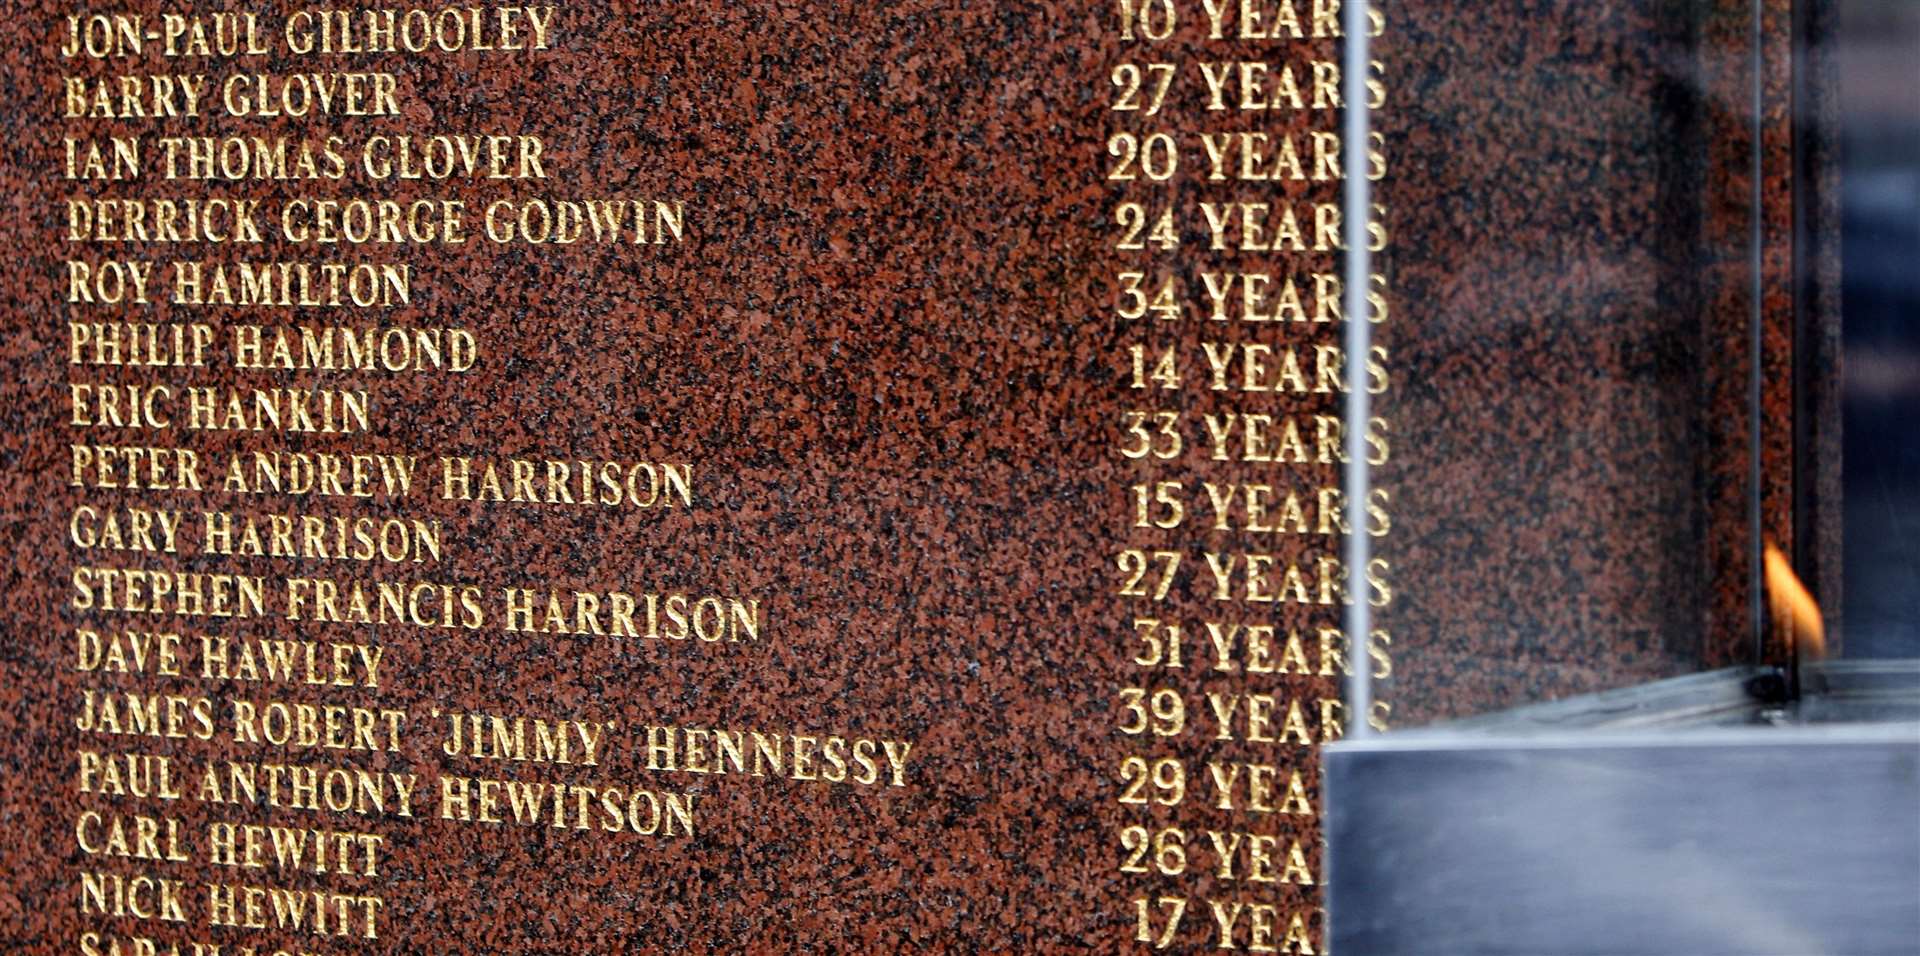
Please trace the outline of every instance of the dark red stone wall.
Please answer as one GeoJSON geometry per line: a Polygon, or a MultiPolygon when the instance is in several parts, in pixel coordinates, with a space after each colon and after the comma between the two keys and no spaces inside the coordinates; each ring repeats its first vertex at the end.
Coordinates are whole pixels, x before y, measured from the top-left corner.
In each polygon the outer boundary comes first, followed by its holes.
{"type": "MultiPolygon", "coordinates": [[[[0,276],[0,433],[6,637],[0,656],[0,950],[72,953],[82,930],[347,952],[1110,951],[1133,945],[1133,898],[1177,892],[1194,900],[1176,949],[1209,946],[1206,897],[1260,900],[1319,925],[1315,886],[1248,887],[1214,879],[1204,852],[1180,879],[1120,873],[1122,826],[1250,829],[1302,841],[1320,869],[1311,819],[1214,809],[1196,769],[1209,761],[1268,761],[1318,783],[1312,750],[1216,739],[1206,691],[1337,699],[1332,677],[1260,678],[1211,670],[1199,622],[1211,618],[1311,632],[1340,624],[1337,606],[1221,607],[1202,569],[1204,552],[1336,556],[1337,537],[1132,529],[1132,484],[1160,479],[1337,487],[1340,470],[1212,461],[1199,414],[1338,415],[1335,396],[1249,399],[1205,389],[1200,342],[1337,344],[1339,325],[1281,331],[1202,320],[1201,270],[1338,271],[1337,253],[1255,257],[1209,251],[1199,201],[1338,202],[1338,183],[1252,187],[1205,182],[1198,148],[1163,188],[1105,182],[1107,135],[1135,126],[1108,110],[1111,66],[1145,54],[1116,40],[1106,3],[567,3],[554,50],[538,57],[398,56],[369,66],[399,74],[405,117],[353,121],[353,131],[516,131],[543,136],[553,177],[547,184],[243,184],[234,193],[466,198],[621,195],[685,199],[688,241],[664,247],[435,246],[369,253],[415,264],[416,300],[379,323],[473,329],[484,360],[468,375],[273,375],[211,365],[186,385],[370,387],[379,415],[366,437],[192,435],[209,455],[248,449],[693,461],[697,506],[654,513],[439,502],[273,501],[78,490],[68,486],[65,381],[117,378],[64,363],[66,322],[111,319],[64,301],[61,137],[123,128],[58,119],[62,7],[17,4],[18,37],[1,66],[9,266],[0,276]],[[328,694],[74,671],[72,629],[111,625],[69,607],[72,566],[150,562],[84,556],[67,541],[67,519],[81,502],[441,518],[452,555],[431,579],[487,587],[716,591],[763,597],[769,623],[759,644],[718,647],[573,636],[253,622],[169,623],[187,633],[377,642],[387,650],[381,689],[345,701],[426,714],[463,708],[619,722],[601,769],[538,768],[532,779],[611,781],[698,793],[699,833],[674,840],[446,823],[423,794],[414,820],[370,823],[390,842],[377,880],[323,880],[182,864],[153,868],[188,882],[237,879],[377,893],[387,904],[377,944],[82,917],[77,873],[144,866],[82,855],[72,833],[81,808],[170,814],[198,833],[213,819],[304,824],[266,811],[105,801],[75,793],[75,749],[100,745],[73,725],[82,688],[334,701],[328,694]],[[649,723],[846,733],[913,741],[909,787],[850,789],[786,781],[648,774],[638,728],[649,723]],[[1188,415],[1182,455],[1144,465],[1118,453],[1122,412],[1146,406],[1126,382],[1130,344],[1179,347],[1187,384],[1150,402],[1188,415]],[[1125,197],[1184,204],[1181,249],[1144,256],[1114,250],[1113,205],[1125,197]],[[1182,275],[1191,317],[1163,325],[1115,318],[1116,273],[1132,267],[1182,275]],[[1196,767],[1178,809],[1120,806],[1119,762],[1134,752],[1196,767]],[[1120,688],[1175,686],[1187,702],[1182,735],[1143,743],[1118,733],[1120,688]],[[1120,598],[1116,554],[1127,547],[1177,549],[1186,563],[1165,603],[1120,598]],[[1188,622],[1186,672],[1142,676],[1131,621],[1145,615],[1188,622]]],[[[1745,347],[1750,298],[1744,5],[1504,3],[1393,5],[1384,38],[1387,215],[1392,389],[1377,404],[1392,426],[1393,529],[1377,547],[1392,566],[1392,722],[1415,723],[1747,660],[1745,347]]],[[[1334,39],[1270,49],[1210,41],[1191,25],[1153,55],[1187,64],[1163,124],[1181,133],[1337,129],[1333,109],[1248,118],[1209,111],[1192,63],[1242,57],[1338,58],[1334,39]]],[[[1763,201],[1765,288],[1782,289],[1792,267],[1786,3],[1768,5],[1763,201]]],[[[1764,525],[1789,534],[1791,300],[1770,290],[1764,302],[1764,525]]],[[[352,757],[368,768],[510,776],[438,754],[424,731],[399,754],[352,757]]],[[[235,753],[228,742],[128,740],[123,748],[192,762],[235,753]]],[[[293,318],[157,306],[136,321],[291,322],[293,318]]],[[[376,577],[376,570],[259,559],[247,573],[376,577]]],[[[353,65],[266,57],[244,68],[265,72],[353,65]]],[[[245,252],[150,247],[131,254],[222,259],[245,252]]],[[[191,187],[142,182],[103,195],[195,194],[191,187]]],[[[169,566],[213,572],[236,563],[189,554],[169,566]]],[[[232,129],[205,119],[169,125],[170,133],[232,129]]],[[[256,755],[322,763],[330,754],[256,755]]]]}

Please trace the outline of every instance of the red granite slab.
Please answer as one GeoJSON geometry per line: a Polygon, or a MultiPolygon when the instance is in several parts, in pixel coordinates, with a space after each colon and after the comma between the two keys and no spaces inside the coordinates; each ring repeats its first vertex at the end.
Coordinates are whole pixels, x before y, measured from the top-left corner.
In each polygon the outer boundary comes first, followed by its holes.
{"type": "MultiPolygon", "coordinates": [[[[1203,271],[1334,272],[1339,256],[1210,250],[1200,202],[1337,203],[1339,184],[1211,182],[1197,134],[1333,130],[1338,111],[1216,112],[1190,64],[1163,123],[1187,137],[1182,172],[1166,185],[1107,182],[1109,135],[1149,127],[1108,110],[1115,63],[1334,59],[1338,40],[1216,41],[1192,18],[1161,46],[1121,43],[1103,3],[695,3],[562,4],[552,49],[536,55],[253,57],[245,72],[353,69],[393,72],[402,115],[340,121],[342,135],[477,131],[541,136],[548,182],[119,184],[98,194],[426,198],[655,197],[687,203],[686,241],[654,247],[443,245],[350,253],[414,265],[413,302],[351,323],[471,329],[481,361],[462,375],[86,369],[67,364],[67,322],[326,322],[328,310],[103,309],[65,301],[63,136],[149,129],[137,121],[62,121],[59,77],[121,68],[59,59],[64,7],[16,3],[21,39],[3,56],[7,269],[0,277],[5,646],[0,655],[0,950],[80,952],[82,933],[318,952],[1114,951],[1135,945],[1135,899],[1190,898],[1173,951],[1213,946],[1206,900],[1271,905],[1320,943],[1316,887],[1223,879],[1201,832],[1272,835],[1320,865],[1312,816],[1217,807],[1200,767],[1266,763],[1318,798],[1312,747],[1222,738],[1206,694],[1264,693],[1303,703],[1314,727],[1338,680],[1317,668],[1318,631],[1340,625],[1336,604],[1217,601],[1203,556],[1276,555],[1309,568],[1339,550],[1337,535],[1133,527],[1133,485],[1176,480],[1197,516],[1203,481],[1314,492],[1339,484],[1338,466],[1214,460],[1202,415],[1337,416],[1335,394],[1250,395],[1207,387],[1203,344],[1304,349],[1337,343],[1340,326],[1120,319],[1121,271],[1177,276],[1195,304],[1203,271]],[[722,593],[760,598],[767,622],[757,643],[628,641],[585,635],[254,620],[150,622],[193,635],[363,643],[384,649],[380,688],[348,691],[77,671],[74,631],[135,625],[72,607],[75,565],[235,570],[227,558],[90,556],[68,539],[73,510],[84,504],[438,519],[447,529],[448,559],[420,570],[278,558],[238,563],[247,574],[420,579],[455,586],[722,593]],[[421,726],[466,709],[613,723],[600,767],[533,767],[445,756],[425,729],[381,755],[245,747],[246,758],[406,772],[649,788],[695,795],[696,833],[666,838],[446,821],[429,793],[410,819],[360,818],[78,793],[77,749],[130,750],[193,767],[244,752],[228,740],[103,738],[75,726],[86,690],[349,704],[401,710],[421,726]],[[68,381],[370,389],[377,415],[364,436],[194,434],[187,443],[211,457],[273,447],[292,451],[692,462],[695,506],[660,510],[104,491],[69,486],[68,381]],[[642,728],[652,723],[911,741],[903,787],[649,772],[642,728]],[[212,866],[199,842],[212,822],[363,829],[387,841],[377,878],[212,866]],[[244,882],[382,897],[379,940],[205,926],[203,883],[244,882]],[[85,854],[75,827],[85,812],[172,817],[193,840],[187,863],[85,854]],[[188,886],[188,924],[82,913],[82,872],[162,875],[188,886]],[[1316,664],[1306,675],[1218,669],[1204,621],[1305,634],[1316,664]],[[1115,203],[1182,204],[1178,251],[1115,250],[1115,203]],[[1127,756],[1181,760],[1191,775],[1179,807],[1120,803],[1127,756]],[[1190,833],[1188,867],[1176,876],[1124,871],[1125,826],[1190,833]],[[1179,409],[1185,447],[1165,461],[1121,455],[1125,411],[1179,409]],[[1125,598],[1116,556],[1129,549],[1178,551],[1185,565],[1163,602],[1125,598]],[[1176,690],[1187,719],[1174,737],[1121,734],[1124,687],[1176,690]],[[1185,384],[1162,396],[1128,388],[1130,344],[1180,350],[1185,384]],[[1187,668],[1143,671],[1134,620],[1183,621],[1187,668]]],[[[1388,490],[1393,721],[1414,723],[1741,660],[1746,285],[1742,9],[1685,17],[1670,3],[1410,5],[1389,10],[1383,59],[1390,318],[1378,331],[1390,355],[1388,490]]],[[[1791,271],[1785,4],[1769,6],[1764,202],[1769,290],[1791,271]]],[[[1789,529],[1791,299],[1764,302],[1766,526],[1789,529]]],[[[299,250],[152,246],[80,253],[231,261],[299,250]]],[[[249,133],[325,136],[329,123],[249,120],[249,133]]],[[[176,135],[215,135],[234,120],[170,121],[176,135]]],[[[141,71],[236,69],[144,59],[141,71]]]]}

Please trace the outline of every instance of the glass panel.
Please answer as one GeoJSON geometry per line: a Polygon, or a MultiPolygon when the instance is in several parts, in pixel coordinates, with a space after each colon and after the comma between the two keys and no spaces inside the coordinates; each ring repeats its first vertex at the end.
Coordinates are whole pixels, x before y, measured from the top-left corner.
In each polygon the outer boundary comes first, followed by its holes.
{"type": "Polygon", "coordinates": [[[1375,261],[1394,314],[1374,330],[1389,359],[1392,386],[1374,397],[1374,412],[1393,436],[1392,454],[1373,471],[1392,523],[1374,546],[1391,591],[1375,618],[1391,648],[1391,676],[1375,685],[1392,726],[1417,724],[1755,661],[1760,643],[1756,533],[1784,539],[1791,529],[1791,413],[1793,356],[1770,350],[1756,370],[1756,337],[1791,336],[1791,298],[1755,300],[1754,289],[1790,277],[1792,196],[1785,162],[1754,187],[1755,130],[1763,163],[1789,155],[1789,57],[1756,60],[1755,36],[1765,37],[1768,58],[1791,42],[1788,23],[1756,23],[1748,2],[1490,4],[1468,19],[1452,1],[1392,4],[1375,54],[1395,78],[1394,93],[1371,117],[1392,165],[1373,188],[1393,234],[1375,261]]]}
{"type": "Polygon", "coordinates": [[[1843,412],[1844,584],[1841,597],[1840,646],[1848,657],[1920,657],[1920,472],[1920,321],[1920,141],[1920,6],[1908,0],[1848,0],[1840,5],[1835,43],[1839,94],[1843,412]]]}

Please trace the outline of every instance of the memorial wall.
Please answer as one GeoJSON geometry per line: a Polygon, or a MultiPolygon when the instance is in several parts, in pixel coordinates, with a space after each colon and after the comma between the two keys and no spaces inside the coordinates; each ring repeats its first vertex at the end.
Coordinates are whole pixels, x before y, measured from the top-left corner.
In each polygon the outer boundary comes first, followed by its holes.
{"type": "MultiPolygon", "coordinates": [[[[338,7],[131,0],[104,6],[17,4],[3,66],[8,268],[0,276],[0,459],[7,463],[0,950],[95,955],[694,951],[1326,952],[1318,749],[1357,723],[1382,729],[1752,660],[1748,467],[1789,474],[1795,303],[1753,297],[1753,270],[1785,278],[1793,216],[1786,58],[1751,63],[1747,4],[1378,3],[1367,21],[1369,140],[1344,139],[1346,33],[1338,0],[650,2],[338,7]],[[1355,430],[1375,480],[1354,524],[1341,478],[1355,430]],[[1362,150],[1375,204],[1364,222],[1343,215],[1346,161],[1362,150]],[[1363,314],[1346,308],[1343,252],[1372,250],[1363,314]],[[1747,414],[1749,332],[1767,337],[1758,432],[1747,414]],[[1372,672],[1378,699],[1351,714],[1341,690],[1355,659],[1372,672]],[[1364,422],[1343,414],[1355,363],[1374,407],[1364,422]],[[1349,533],[1373,539],[1366,567],[1346,566],[1349,533]],[[1346,633],[1353,601],[1374,610],[1369,634],[1346,633]],[[1351,322],[1373,328],[1366,355],[1344,349],[1351,322]]],[[[1764,531],[1793,542],[1792,483],[1762,489],[1764,531]]],[[[1767,4],[1763,46],[1790,44],[1785,4],[1767,4]]]]}

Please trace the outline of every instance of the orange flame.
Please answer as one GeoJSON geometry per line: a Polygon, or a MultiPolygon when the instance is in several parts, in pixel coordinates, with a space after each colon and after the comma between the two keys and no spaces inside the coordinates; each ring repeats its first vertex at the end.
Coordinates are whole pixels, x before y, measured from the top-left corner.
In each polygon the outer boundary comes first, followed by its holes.
{"type": "Polygon", "coordinates": [[[1776,637],[1784,636],[1786,644],[1797,660],[1813,660],[1823,658],[1826,653],[1823,621],[1819,607],[1793,570],[1788,559],[1775,545],[1768,543],[1765,548],[1764,567],[1769,609],[1776,637]]]}

